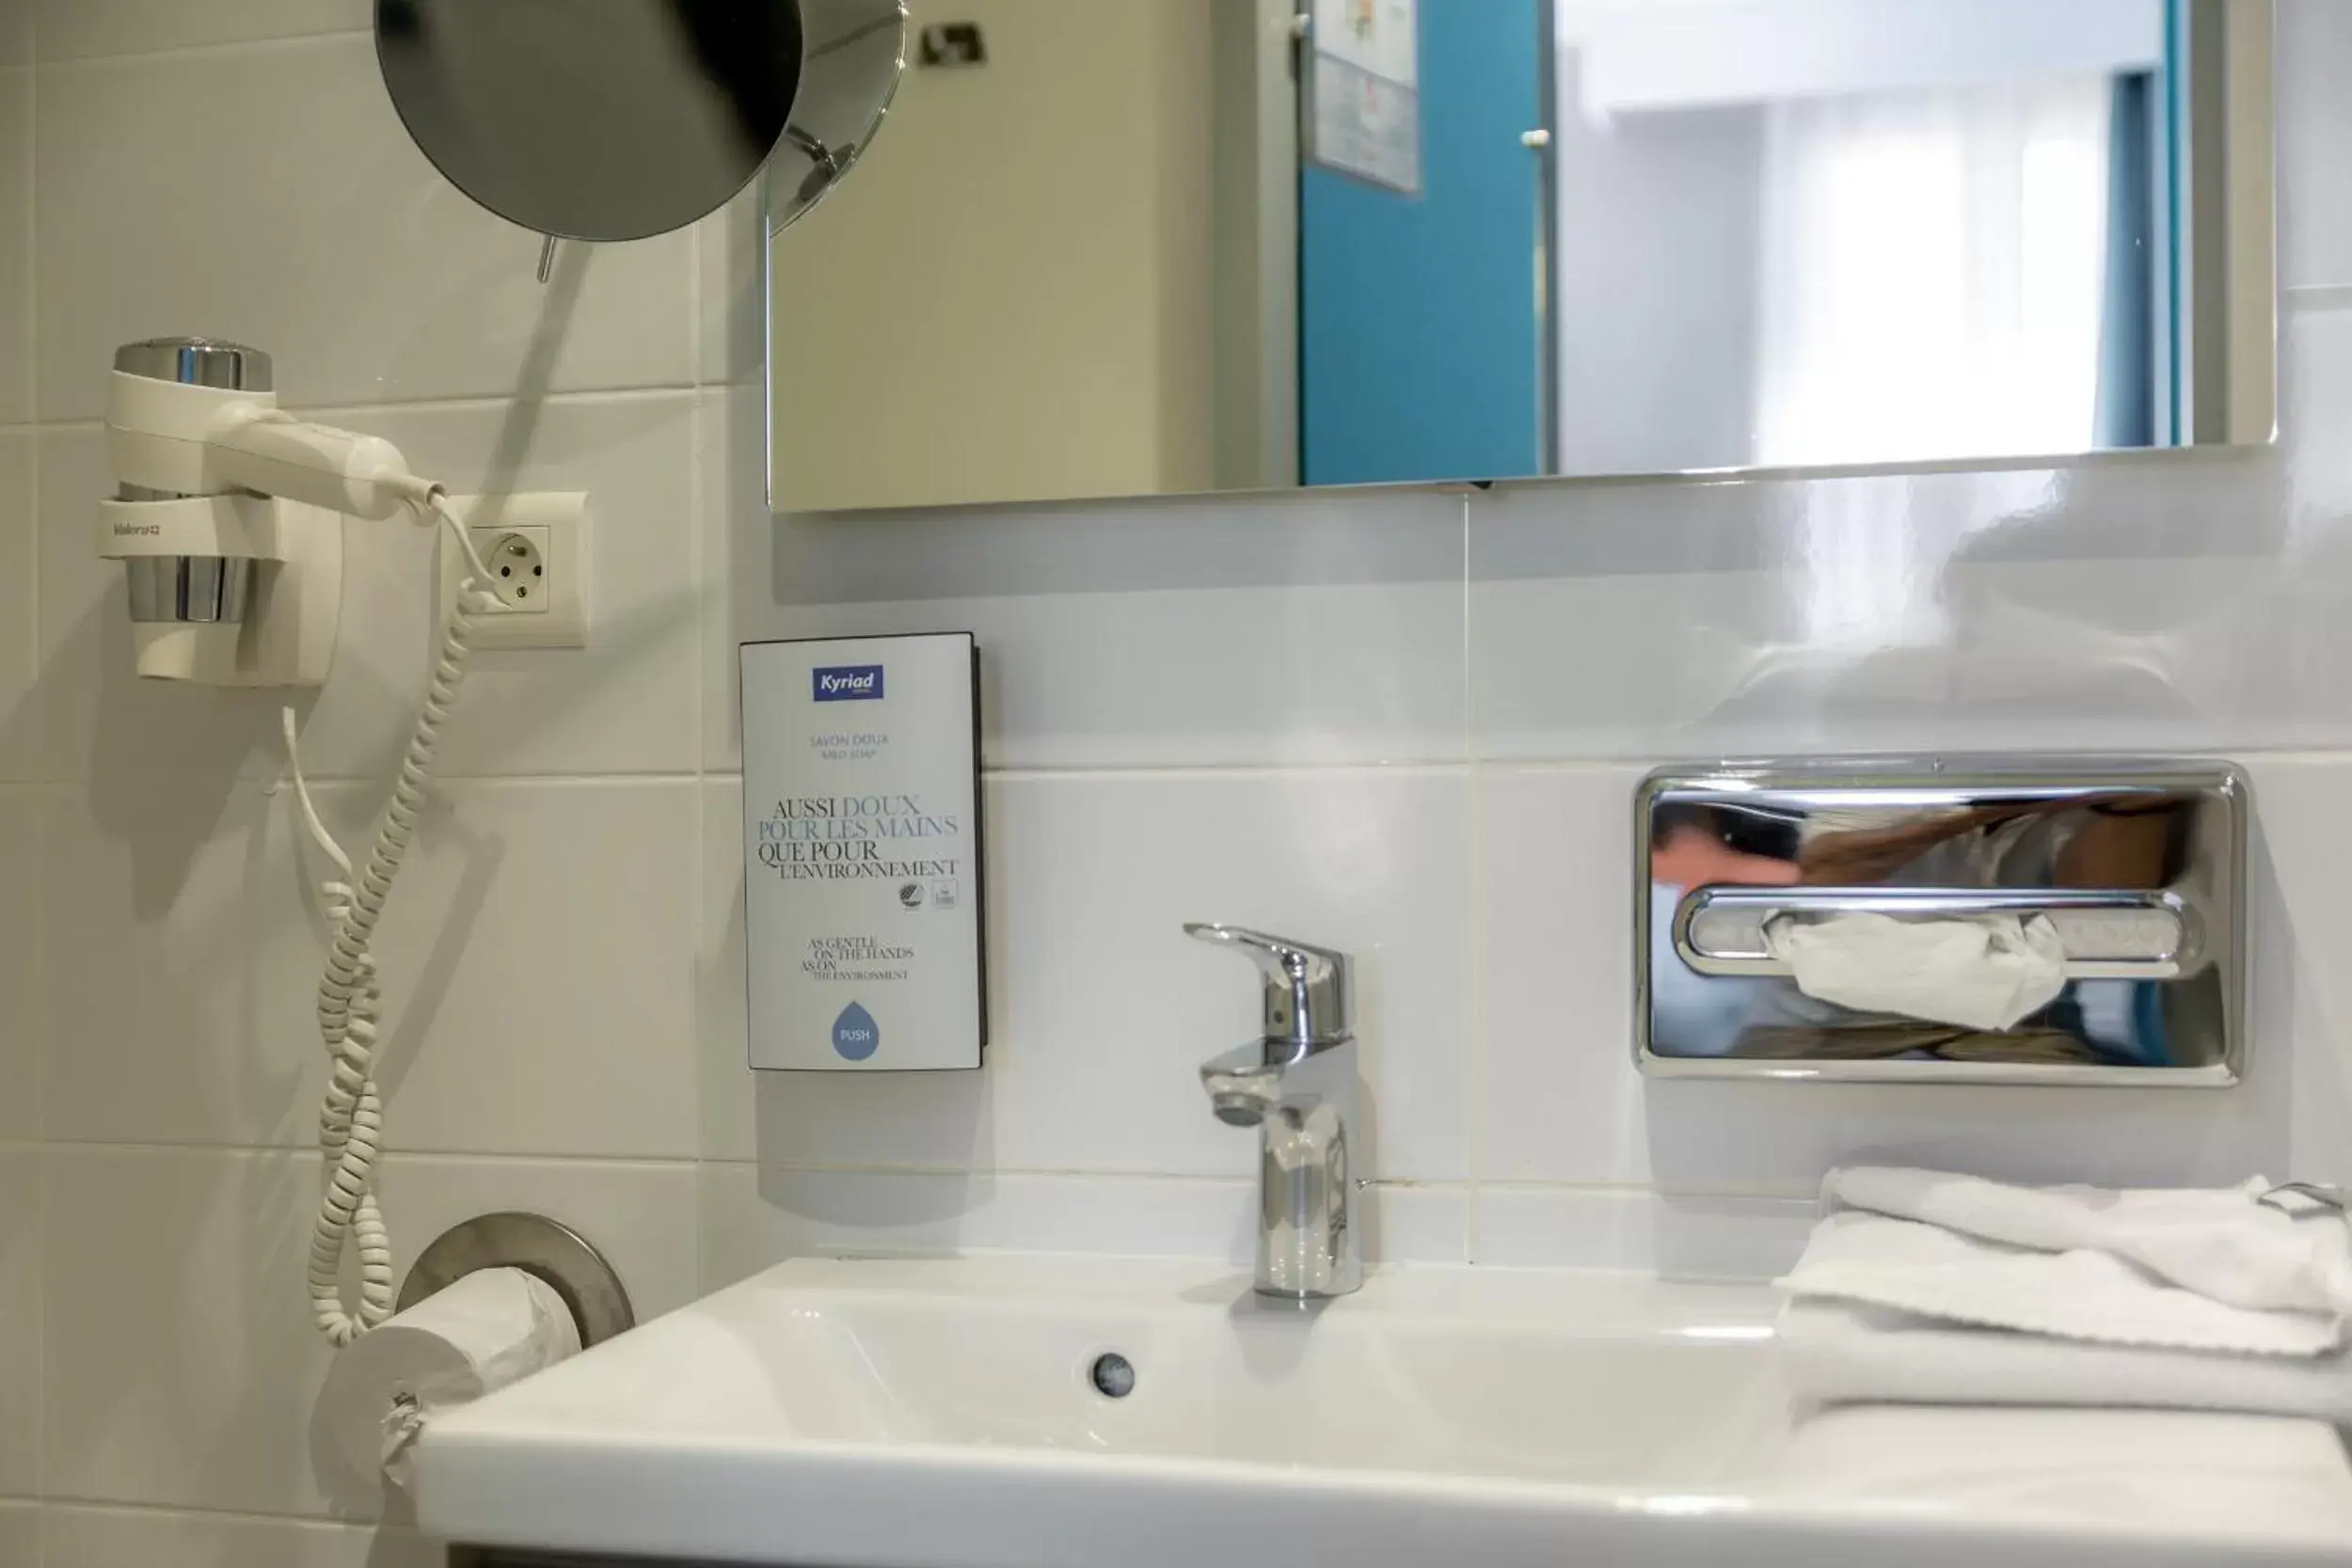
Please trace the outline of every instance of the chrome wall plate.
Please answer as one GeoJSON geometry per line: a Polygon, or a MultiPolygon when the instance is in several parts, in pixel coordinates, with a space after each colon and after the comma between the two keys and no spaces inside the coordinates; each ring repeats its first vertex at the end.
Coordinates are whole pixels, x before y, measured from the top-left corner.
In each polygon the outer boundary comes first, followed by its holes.
{"type": "Polygon", "coordinates": [[[396,1307],[403,1311],[469,1274],[486,1268],[515,1266],[537,1276],[556,1291],[572,1313],[583,1350],[634,1326],[633,1309],[619,1277],[597,1250],[569,1227],[537,1214],[504,1211],[469,1219],[437,1237],[417,1259],[403,1283],[396,1307]]]}

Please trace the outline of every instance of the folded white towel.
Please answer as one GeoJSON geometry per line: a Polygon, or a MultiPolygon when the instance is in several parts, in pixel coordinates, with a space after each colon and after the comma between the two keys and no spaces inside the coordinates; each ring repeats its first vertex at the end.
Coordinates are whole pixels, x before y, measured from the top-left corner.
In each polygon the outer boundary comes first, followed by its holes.
{"type": "Polygon", "coordinates": [[[2291,1213],[2257,1202],[2272,1185],[2260,1178],[2229,1189],[2115,1191],[2080,1186],[2027,1188],[1950,1174],[1898,1167],[1854,1167],[1833,1171],[1823,1184],[1825,1208],[1856,1209],[1915,1221],[2045,1254],[2091,1249],[2131,1261],[2181,1288],[2220,1302],[2247,1308],[2352,1314],[2352,1231],[2340,1212],[2291,1213]]]}
{"type": "Polygon", "coordinates": [[[2035,1334],[2085,1342],[2310,1357],[2337,1350],[2346,1343],[2345,1321],[2332,1313],[2280,1309],[2263,1311],[2229,1305],[2159,1280],[2129,1261],[2101,1251],[2036,1252],[1886,1215],[1851,1211],[1831,1214],[1818,1227],[1797,1266],[1779,1283],[1795,1297],[1890,1309],[1945,1321],[1947,1325],[2035,1334]]]}
{"type": "Polygon", "coordinates": [[[2352,1420],[2351,1229],[2341,1212],[2320,1210],[2298,1218],[2255,1203],[2267,1182],[2221,1191],[2118,1193],[2080,1187],[2032,1190],[1917,1170],[1861,1168],[1834,1172],[1823,1188],[1829,1212],[1783,1286],[1792,1296],[1780,1323],[1785,1370],[1792,1391],[1807,1402],[1889,1402],[2158,1406],[2250,1411],[2352,1420]]]}
{"type": "Polygon", "coordinates": [[[1914,1314],[1818,1299],[1797,1299],[1785,1307],[1779,1327],[1782,1371],[1791,1392],[1806,1404],[1886,1403],[2148,1407],[2246,1412],[2352,1423],[2352,1355],[2284,1356],[2093,1344],[2030,1334],[1968,1328],[1914,1314]]]}

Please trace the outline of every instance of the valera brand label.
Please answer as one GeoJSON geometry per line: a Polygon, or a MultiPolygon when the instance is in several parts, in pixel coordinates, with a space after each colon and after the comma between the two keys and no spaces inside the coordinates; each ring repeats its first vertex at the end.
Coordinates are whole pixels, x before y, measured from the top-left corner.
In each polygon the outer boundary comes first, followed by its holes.
{"type": "Polygon", "coordinates": [[[813,697],[819,702],[877,700],[884,697],[884,666],[878,664],[818,668],[812,672],[813,697]]]}
{"type": "Polygon", "coordinates": [[[743,853],[750,1062],[755,1069],[853,1071],[979,1067],[984,1018],[974,644],[967,634],[744,644],[741,650],[744,769],[743,853]]]}
{"type": "Polygon", "coordinates": [[[111,525],[114,537],[151,537],[161,535],[161,525],[130,523],[118,521],[111,525]]]}

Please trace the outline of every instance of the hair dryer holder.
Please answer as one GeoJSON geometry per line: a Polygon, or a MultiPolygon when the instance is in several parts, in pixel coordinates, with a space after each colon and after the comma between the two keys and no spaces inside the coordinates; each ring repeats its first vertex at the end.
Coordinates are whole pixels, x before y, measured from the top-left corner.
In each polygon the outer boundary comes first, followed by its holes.
{"type": "Polygon", "coordinates": [[[343,561],[343,517],[333,511],[249,493],[224,494],[103,499],[100,504],[98,553],[108,560],[178,558],[249,560],[255,562],[250,602],[242,620],[207,622],[182,620],[135,621],[131,626],[139,675],[231,687],[315,687],[324,684],[331,666],[340,620],[343,561]]]}

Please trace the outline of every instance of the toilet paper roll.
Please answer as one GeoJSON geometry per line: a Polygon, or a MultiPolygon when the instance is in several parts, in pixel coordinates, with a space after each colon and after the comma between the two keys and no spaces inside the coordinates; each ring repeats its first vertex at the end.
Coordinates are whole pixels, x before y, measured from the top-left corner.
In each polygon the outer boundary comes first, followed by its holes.
{"type": "Polygon", "coordinates": [[[1874,912],[1851,912],[1815,922],[1775,920],[1765,930],[1769,950],[1788,964],[1801,991],[1863,1012],[1884,1013],[1981,1030],[2005,1030],[2049,1004],[2064,988],[2066,954],[2062,940],[2047,916],[1990,915],[1931,920],[1900,920],[1874,912]]]}
{"type": "Polygon", "coordinates": [[[404,1489],[408,1485],[411,1449],[436,1411],[465,1404],[573,1355],[580,1349],[579,1331],[568,1307],[547,1282],[518,1268],[491,1268],[472,1273],[385,1323],[337,1354],[321,1398],[321,1415],[354,1476],[383,1475],[404,1489]]]}

